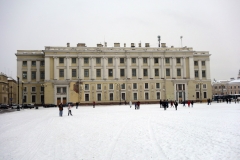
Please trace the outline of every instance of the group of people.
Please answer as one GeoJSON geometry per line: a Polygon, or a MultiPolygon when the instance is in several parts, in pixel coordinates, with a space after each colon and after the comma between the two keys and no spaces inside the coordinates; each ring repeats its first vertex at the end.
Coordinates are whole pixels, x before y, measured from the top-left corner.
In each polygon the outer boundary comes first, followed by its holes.
{"type": "MultiPolygon", "coordinates": [[[[160,100],[159,102],[160,106],[161,109],[163,107],[165,111],[167,107],[168,109],[169,105],[169,101],[167,100],[162,100],[164,101],[160,100]]],[[[177,111],[178,103],[177,101],[176,101],[170,101],[171,107],[176,107],[175,108],[177,111]],[[173,105],[174,105],[175,106],[173,106],[173,105]]]]}
{"type": "MultiPolygon", "coordinates": [[[[231,98],[227,98],[225,99],[217,99],[217,103],[221,102],[219,103],[224,102],[226,101],[227,105],[228,103],[231,104],[232,100],[231,98]]],[[[239,103],[239,99],[235,98],[234,100],[233,98],[233,102],[234,102],[236,103],[234,104],[239,103]]]]}
{"type": "MultiPolygon", "coordinates": [[[[58,108],[59,106],[59,116],[62,117],[63,115],[63,104],[61,103],[60,102],[58,108]]],[[[71,104],[68,104],[68,116],[71,115],[72,116],[71,108],[72,108],[71,104]]],[[[77,104],[76,108],[76,110],[78,106],[77,104]]]]}

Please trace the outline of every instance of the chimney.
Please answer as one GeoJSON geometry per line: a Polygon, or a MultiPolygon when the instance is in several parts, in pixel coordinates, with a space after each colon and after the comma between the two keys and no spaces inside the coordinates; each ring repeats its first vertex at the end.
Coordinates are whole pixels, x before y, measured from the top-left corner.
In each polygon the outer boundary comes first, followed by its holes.
{"type": "Polygon", "coordinates": [[[124,43],[124,47],[126,47],[126,43],[124,43]]]}
{"type": "Polygon", "coordinates": [[[135,44],[133,43],[131,43],[131,47],[135,47],[135,44]]]}
{"type": "Polygon", "coordinates": [[[139,47],[141,47],[141,43],[139,43],[139,47]]]}
{"type": "Polygon", "coordinates": [[[114,47],[120,47],[120,43],[114,43],[114,47]]]}
{"type": "Polygon", "coordinates": [[[79,43],[78,42],[77,47],[86,47],[85,44],[86,43],[79,43]]]}
{"type": "Polygon", "coordinates": [[[150,44],[149,43],[145,43],[145,47],[150,47],[150,44]]]}
{"type": "Polygon", "coordinates": [[[103,45],[101,44],[97,44],[97,47],[103,47],[103,45]]]}
{"type": "Polygon", "coordinates": [[[162,48],[165,48],[166,47],[166,43],[161,43],[162,48]]]}
{"type": "Polygon", "coordinates": [[[70,47],[70,43],[67,43],[67,47],[70,47]]]}
{"type": "Polygon", "coordinates": [[[104,42],[105,47],[107,47],[107,42],[104,42]]]}

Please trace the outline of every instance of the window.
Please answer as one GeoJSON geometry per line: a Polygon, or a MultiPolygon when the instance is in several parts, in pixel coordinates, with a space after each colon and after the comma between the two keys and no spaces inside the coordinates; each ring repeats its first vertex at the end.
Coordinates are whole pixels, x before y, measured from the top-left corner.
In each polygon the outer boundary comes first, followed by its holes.
{"type": "Polygon", "coordinates": [[[132,69],[132,76],[135,77],[136,77],[136,69],[132,69]]]}
{"type": "Polygon", "coordinates": [[[59,69],[59,77],[64,77],[64,69],[59,69]]]}
{"type": "Polygon", "coordinates": [[[45,62],[44,61],[40,61],[40,66],[44,66],[45,64],[45,62]]]}
{"type": "Polygon", "coordinates": [[[72,58],[72,63],[75,64],[76,64],[76,58],[72,58]]]}
{"type": "Polygon", "coordinates": [[[181,76],[181,69],[178,68],[177,71],[177,76],[181,76]]]}
{"type": "Polygon", "coordinates": [[[136,63],[136,58],[132,58],[132,62],[133,64],[136,63]]]}
{"type": "Polygon", "coordinates": [[[113,77],[113,69],[108,69],[108,75],[109,77],[113,77]]]}
{"type": "Polygon", "coordinates": [[[154,58],[154,63],[158,63],[158,58],[154,58]]]}
{"type": "Polygon", "coordinates": [[[169,58],[165,58],[165,63],[169,64],[170,63],[170,59],[169,58]]]}
{"type": "Polygon", "coordinates": [[[108,58],[108,63],[111,64],[113,63],[113,58],[108,58]]]}
{"type": "Polygon", "coordinates": [[[137,89],[137,83],[133,83],[133,89],[137,89]]]}
{"type": "Polygon", "coordinates": [[[207,98],[207,92],[203,92],[203,97],[206,98],[207,98]]]}
{"type": "Polygon", "coordinates": [[[72,77],[76,77],[76,69],[72,69],[72,77]]]}
{"type": "Polygon", "coordinates": [[[27,96],[25,94],[24,97],[23,102],[26,103],[27,101],[27,96]]]}
{"type": "Polygon", "coordinates": [[[124,58],[120,58],[120,63],[124,63],[124,58]]]}
{"type": "Polygon", "coordinates": [[[199,99],[200,95],[199,97],[199,92],[196,92],[196,98],[199,99]]]}
{"type": "Polygon", "coordinates": [[[27,79],[27,72],[25,71],[23,71],[22,74],[23,79],[27,79]]]}
{"type": "Polygon", "coordinates": [[[111,82],[109,85],[109,89],[113,89],[113,84],[111,82]]]}
{"type": "Polygon", "coordinates": [[[59,63],[62,64],[64,63],[64,58],[59,58],[59,63]]]}
{"type": "Polygon", "coordinates": [[[110,101],[113,101],[113,93],[110,93],[109,96],[110,101]]]}
{"type": "Polygon", "coordinates": [[[168,67],[166,70],[166,76],[170,76],[170,69],[168,67]]]}
{"type": "Polygon", "coordinates": [[[41,98],[41,102],[43,105],[44,99],[44,95],[41,95],[40,100],[41,98]]]}
{"type": "Polygon", "coordinates": [[[65,94],[66,94],[66,87],[62,87],[62,93],[65,94]]]}
{"type": "Polygon", "coordinates": [[[22,64],[23,66],[27,66],[27,61],[23,61],[22,64]]]}
{"type": "Polygon", "coordinates": [[[45,79],[45,72],[44,71],[40,71],[40,79],[45,79]]]}
{"type": "Polygon", "coordinates": [[[96,76],[98,77],[101,77],[101,69],[96,69],[96,74],[97,72],[96,76]]]}
{"type": "Polygon", "coordinates": [[[36,71],[32,71],[31,74],[31,79],[36,79],[36,71]]]}
{"type": "Polygon", "coordinates": [[[125,89],[125,84],[124,82],[121,86],[121,89],[125,89]]]}
{"type": "Polygon", "coordinates": [[[202,66],[205,66],[205,61],[202,61],[202,66]]]}
{"type": "Polygon", "coordinates": [[[144,76],[148,76],[148,74],[147,69],[143,69],[143,74],[144,76]]]}
{"type": "Polygon", "coordinates": [[[198,61],[194,61],[194,66],[198,66],[198,61]]]}
{"type": "Polygon", "coordinates": [[[145,100],[148,100],[149,98],[149,97],[148,93],[145,93],[145,100]]]}
{"type": "Polygon", "coordinates": [[[120,94],[122,95],[122,100],[125,100],[125,93],[120,94]]]}
{"type": "Polygon", "coordinates": [[[157,92],[157,99],[160,99],[160,92],[157,92]]]}
{"type": "Polygon", "coordinates": [[[160,83],[156,83],[156,88],[159,89],[160,89],[160,83]]]}
{"type": "Polygon", "coordinates": [[[27,92],[27,87],[24,87],[24,92],[27,92]]]}
{"type": "Polygon", "coordinates": [[[181,59],[180,58],[176,58],[177,63],[180,64],[181,63],[181,59]]]}
{"type": "Polygon", "coordinates": [[[89,90],[89,84],[85,84],[85,90],[89,90]]]}
{"type": "Polygon", "coordinates": [[[89,94],[85,94],[85,101],[89,101],[89,94]]]}
{"type": "Polygon", "coordinates": [[[44,92],[44,86],[41,86],[41,92],[44,92]]]}
{"type": "Polygon", "coordinates": [[[147,58],[143,58],[143,63],[147,64],[145,63],[147,63],[147,58]]]}
{"type": "Polygon", "coordinates": [[[159,76],[159,69],[155,69],[155,76],[159,76]]]}
{"type": "Polygon", "coordinates": [[[84,69],[84,77],[89,77],[89,69],[84,69]]]}
{"type": "Polygon", "coordinates": [[[84,64],[88,64],[89,62],[89,58],[84,58],[84,64]]]}
{"type": "Polygon", "coordinates": [[[35,103],[36,101],[36,96],[34,95],[32,95],[32,103],[35,103]]]}
{"type": "Polygon", "coordinates": [[[32,62],[32,66],[36,66],[36,61],[32,61],[31,64],[32,62]]]}
{"type": "Polygon", "coordinates": [[[120,75],[121,77],[125,76],[124,69],[120,69],[120,75]]]}
{"type": "Polygon", "coordinates": [[[137,100],[137,93],[133,93],[133,99],[136,100],[137,100]]]}
{"type": "Polygon", "coordinates": [[[206,89],[207,87],[207,85],[205,84],[203,84],[203,88],[206,89]]]}
{"type": "Polygon", "coordinates": [[[204,70],[202,70],[202,77],[206,77],[206,71],[204,70]]]}
{"type": "Polygon", "coordinates": [[[198,77],[198,70],[195,70],[195,78],[198,77]]]}
{"type": "Polygon", "coordinates": [[[96,58],[96,64],[101,64],[101,58],[96,58]]]}
{"type": "Polygon", "coordinates": [[[36,92],[36,87],[32,87],[32,92],[36,92]]]}
{"type": "Polygon", "coordinates": [[[97,97],[98,101],[101,101],[101,94],[97,94],[97,97]]]}
{"type": "Polygon", "coordinates": [[[196,84],[196,89],[199,89],[199,84],[196,84]]]}
{"type": "Polygon", "coordinates": [[[148,83],[145,83],[145,89],[148,89],[148,83]]]}
{"type": "Polygon", "coordinates": [[[101,90],[101,84],[97,84],[97,90],[101,90]]]}

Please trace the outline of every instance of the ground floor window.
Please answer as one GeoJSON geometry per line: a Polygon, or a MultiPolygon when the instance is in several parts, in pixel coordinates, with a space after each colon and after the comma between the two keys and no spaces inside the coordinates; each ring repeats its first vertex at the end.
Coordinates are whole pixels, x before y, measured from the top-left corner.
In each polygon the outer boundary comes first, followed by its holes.
{"type": "Polygon", "coordinates": [[[113,101],[113,93],[110,93],[109,97],[110,95],[110,101],[113,101]]]}
{"type": "Polygon", "coordinates": [[[199,92],[196,92],[196,98],[199,99],[200,95],[199,97],[199,92]]]}
{"type": "Polygon", "coordinates": [[[157,99],[160,99],[160,92],[157,92],[157,99]]]}
{"type": "Polygon", "coordinates": [[[34,95],[32,95],[32,103],[35,103],[36,101],[36,96],[34,95]]]}
{"type": "Polygon", "coordinates": [[[136,100],[137,100],[137,93],[133,93],[133,99],[136,100]]]}
{"type": "Polygon", "coordinates": [[[147,93],[145,93],[145,100],[148,100],[149,98],[149,94],[147,93]]]}
{"type": "Polygon", "coordinates": [[[26,103],[27,102],[27,98],[26,94],[23,98],[23,103],[26,103]]]}
{"type": "Polygon", "coordinates": [[[85,101],[89,101],[89,94],[85,94],[85,101]]]}
{"type": "Polygon", "coordinates": [[[101,94],[97,94],[97,97],[98,101],[101,101],[101,94]]]}
{"type": "Polygon", "coordinates": [[[125,100],[125,93],[120,94],[122,95],[122,100],[125,100]]]}
{"type": "Polygon", "coordinates": [[[44,95],[41,95],[41,103],[44,103],[44,95]]]}
{"type": "Polygon", "coordinates": [[[207,98],[207,92],[203,92],[204,94],[204,98],[207,98]]]}

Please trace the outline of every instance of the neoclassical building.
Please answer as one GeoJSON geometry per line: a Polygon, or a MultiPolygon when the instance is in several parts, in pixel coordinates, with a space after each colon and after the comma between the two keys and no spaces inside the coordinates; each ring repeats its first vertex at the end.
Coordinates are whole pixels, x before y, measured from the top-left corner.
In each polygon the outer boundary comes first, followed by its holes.
{"type": "Polygon", "coordinates": [[[211,81],[210,76],[210,55],[208,51],[194,51],[193,48],[187,47],[176,48],[172,46],[168,48],[164,42],[157,48],[151,47],[147,42],[143,48],[140,43],[137,47],[133,42],[128,48],[125,43],[122,48],[119,43],[114,43],[114,47],[107,47],[107,44],[97,44],[97,47],[88,47],[83,43],[79,43],[74,47],[70,47],[69,42],[66,46],[62,47],[46,46],[44,50],[17,50],[17,72],[21,82],[23,82],[23,91],[20,95],[25,103],[34,103],[38,104],[45,103],[52,103],[57,104],[60,102],[66,103],[68,102],[90,104],[94,101],[98,104],[117,104],[132,100],[132,102],[139,101],[143,103],[158,103],[160,99],[176,100],[181,101],[185,100],[204,101],[212,97],[211,81]]]}

